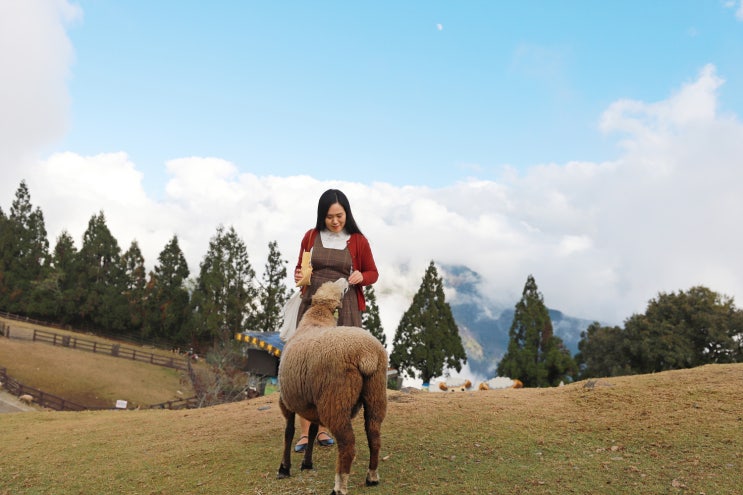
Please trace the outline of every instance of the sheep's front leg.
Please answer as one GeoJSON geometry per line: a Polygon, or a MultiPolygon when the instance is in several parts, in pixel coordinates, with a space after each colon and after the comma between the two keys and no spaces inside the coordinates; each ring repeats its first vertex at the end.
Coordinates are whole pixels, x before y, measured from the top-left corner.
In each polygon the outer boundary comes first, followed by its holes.
{"type": "Polygon", "coordinates": [[[284,448],[281,465],[280,466],[277,475],[277,479],[281,479],[290,477],[291,461],[291,446],[295,430],[294,420],[295,422],[295,414],[286,410],[284,404],[280,401],[280,407],[285,417],[286,421],[284,436],[284,448]]]}

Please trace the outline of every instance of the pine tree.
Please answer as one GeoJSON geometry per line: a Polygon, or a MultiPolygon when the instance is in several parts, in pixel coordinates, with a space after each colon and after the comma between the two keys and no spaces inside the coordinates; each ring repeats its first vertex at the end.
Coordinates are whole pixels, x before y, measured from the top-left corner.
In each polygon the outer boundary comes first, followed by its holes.
{"type": "Polygon", "coordinates": [[[369,331],[373,335],[386,347],[386,338],[379,314],[379,310],[374,289],[372,285],[363,287],[366,304],[366,310],[362,314],[362,327],[369,331]]]}
{"type": "Polygon", "coordinates": [[[173,236],[158,256],[158,262],[150,276],[150,280],[147,286],[147,313],[143,336],[159,338],[169,341],[174,344],[188,344],[188,330],[191,318],[189,295],[186,284],[190,272],[184,255],[179,245],[178,236],[173,236]]]}
{"type": "Polygon", "coordinates": [[[93,215],[83,236],[83,244],[78,256],[77,270],[75,283],[77,295],[81,297],[78,306],[78,314],[82,324],[100,331],[119,333],[127,331],[129,327],[129,319],[128,302],[124,294],[127,289],[126,279],[121,260],[121,250],[117,241],[107,227],[104,215],[102,211],[97,215],[93,215]]]}
{"type": "Polygon", "coordinates": [[[247,330],[246,325],[255,315],[258,292],[255,286],[255,273],[249,261],[246,246],[231,226],[227,231],[219,225],[216,235],[211,239],[208,250],[200,266],[200,272],[192,299],[194,314],[193,336],[195,340],[213,339],[214,344],[225,344],[233,340],[234,333],[247,330]]]}
{"type": "Polygon", "coordinates": [[[444,367],[460,371],[462,364],[466,362],[466,356],[458,330],[449,305],[445,300],[442,281],[432,260],[411,305],[403,315],[395,334],[390,362],[391,366],[397,368],[400,374],[421,378],[425,384],[444,372],[444,367]]]}
{"type": "Polygon", "coordinates": [[[508,350],[497,366],[497,373],[501,376],[520,379],[526,387],[540,387],[554,385],[567,379],[576,367],[561,339],[553,335],[553,328],[549,313],[533,277],[529,275],[523,290],[521,300],[516,304],[514,318],[509,331],[509,341],[508,350]]]}
{"type": "Polygon", "coordinates": [[[147,281],[147,275],[145,265],[145,261],[138,244],[135,239],[131,244],[129,249],[123,254],[121,260],[124,273],[125,296],[128,302],[129,312],[129,327],[134,330],[140,330],[144,324],[145,316],[145,292],[147,281]]]}
{"type": "Polygon", "coordinates": [[[255,315],[254,321],[247,323],[250,329],[256,331],[277,331],[283,322],[282,312],[285,304],[289,297],[289,292],[285,282],[287,277],[287,267],[288,261],[281,258],[281,254],[276,241],[271,241],[268,246],[269,252],[266,263],[259,292],[259,308],[255,315]]]}
{"type": "Polygon", "coordinates": [[[53,253],[52,262],[54,271],[57,277],[58,292],[57,305],[57,320],[61,323],[69,324],[77,322],[77,305],[78,301],[82,300],[82,296],[76,293],[78,288],[75,283],[77,274],[77,270],[76,266],[77,262],[78,252],[71,235],[65,230],[58,236],[53,253]]]}
{"type": "Polygon", "coordinates": [[[3,215],[0,221],[0,290],[0,307],[10,312],[21,313],[36,316],[45,316],[49,309],[38,305],[46,300],[34,293],[34,290],[46,293],[49,288],[48,281],[50,260],[49,245],[43,214],[37,206],[34,210],[26,182],[22,181],[17,190],[8,216],[3,215]]]}
{"type": "Polygon", "coordinates": [[[12,265],[15,259],[16,241],[13,224],[0,207],[0,311],[6,311],[11,312],[15,310],[14,305],[18,295],[14,294],[13,283],[12,265]]]}

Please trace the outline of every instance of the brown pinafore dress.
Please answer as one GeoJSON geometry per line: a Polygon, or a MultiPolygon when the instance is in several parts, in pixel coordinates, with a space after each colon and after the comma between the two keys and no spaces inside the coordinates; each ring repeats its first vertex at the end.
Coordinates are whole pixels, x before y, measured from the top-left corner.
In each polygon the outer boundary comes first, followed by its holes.
{"type": "MultiPolygon", "coordinates": [[[[300,321],[302,317],[311,304],[311,297],[320,286],[325,282],[349,277],[353,269],[352,258],[347,246],[343,249],[324,248],[319,234],[315,236],[312,251],[312,271],[311,282],[302,296],[302,301],[298,313],[297,321],[300,321]]],[[[338,326],[352,326],[361,327],[361,313],[358,307],[358,302],[355,285],[350,287],[344,296],[341,307],[338,311],[338,326]]]]}

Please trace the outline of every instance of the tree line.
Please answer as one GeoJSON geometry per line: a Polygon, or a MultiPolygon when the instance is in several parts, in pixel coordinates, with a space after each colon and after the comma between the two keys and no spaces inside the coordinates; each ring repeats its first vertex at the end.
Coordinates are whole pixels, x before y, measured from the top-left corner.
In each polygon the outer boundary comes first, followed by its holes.
{"type": "MultiPolygon", "coordinates": [[[[61,232],[51,250],[41,208],[33,206],[27,183],[21,181],[7,214],[0,206],[0,310],[103,334],[178,347],[208,348],[231,342],[235,333],[245,331],[276,331],[283,322],[283,309],[291,291],[287,285],[287,260],[283,259],[275,240],[268,243],[269,252],[261,277],[257,276],[244,242],[233,227],[218,226],[199,265],[199,273],[193,278],[176,235],[171,238],[160,253],[152,271],[147,271],[144,258],[136,240],[124,252],[109,229],[102,211],[90,217],[79,250],[68,231],[61,232]]],[[[386,345],[374,288],[368,285],[364,290],[368,309],[362,314],[362,325],[386,345]]]]}
{"type": "MultiPolygon", "coordinates": [[[[62,232],[51,250],[41,209],[32,205],[28,186],[22,180],[7,214],[0,207],[0,310],[67,325],[74,328],[172,346],[201,348],[230,347],[235,333],[245,331],[277,331],[283,320],[282,310],[289,296],[286,264],[275,241],[268,242],[269,252],[261,277],[256,275],[244,242],[233,227],[218,226],[199,265],[198,275],[192,277],[176,234],[163,247],[151,272],[146,270],[144,257],[135,239],[124,252],[108,228],[103,211],[91,216],[79,250],[67,230],[62,232]]],[[[573,357],[560,338],[554,334],[548,311],[533,277],[529,274],[510,329],[508,350],[498,363],[497,375],[517,378],[530,387],[552,386],[581,378],[660,371],[711,363],[743,361],[743,313],[735,307],[733,300],[701,286],[685,292],[660,295],[649,303],[646,313],[626,319],[624,328],[602,326],[596,321],[581,334],[578,353],[573,357]]],[[[432,260],[408,309],[404,312],[394,335],[389,363],[402,374],[428,382],[451,368],[460,371],[467,358],[450,306],[445,299],[442,280],[432,260]]],[[[362,314],[362,325],[387,346],[373,287],[364,287],[368,310],[362,314]]]]}

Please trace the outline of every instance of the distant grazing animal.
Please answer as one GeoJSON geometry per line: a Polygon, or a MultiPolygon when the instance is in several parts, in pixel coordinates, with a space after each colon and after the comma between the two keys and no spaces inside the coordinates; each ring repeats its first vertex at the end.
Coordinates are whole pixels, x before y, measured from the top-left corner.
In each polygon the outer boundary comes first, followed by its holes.
{"type": "Polygon", "coordinates": [[[479,390],[504,389],[507,388],[523,388],[523,383],[517,379],[513,379],[505,377],[496,377],[485,382],[481,382],[478,387],[479,390]]]}
{"type": "Polygon", "coordinates": [[[334,315],[348,286],[346,279],[340,279],[335,282],[325,282],[312,297],[312,304],[300,321],[294,334],[289,337],[282,353],[278,373],[280,388],[279,406],[286,420],[283,457],[277,475],[278,479],[290,477],[292,444],[295,428],[295,414],[299,415],[312,422],[301,468],[312,469],[313,448],[319,425],[323,425],[334,435],[338,449],[334,489],[331,495],[346,495],[351,465],[356,454],[352,420],[363,405],[365,430],[370,452],[370,457],[366,480],[367,487],[379,484],[378,466],[381,443],[381,424],[386,415],[387,399],[386,391],[388,359],[384,346],[368,331],[357,327],[338,327],[334,315]]]}
{"type": "Polygon", "coordinates": [[[28,394],[24,394],[20,396],[19,395],[19,400],[27,404],[31,404],[33,401],[33,396],[32,396],[28,394]]]}
{"type": "Polygon", "coordinates": [[[470,380],[459,380],[457,383],[448,381],[439,382],[438,388],[443,391],[456,392],[463,392],[468,390],[471,388],[472,384],[470,380]]]}

